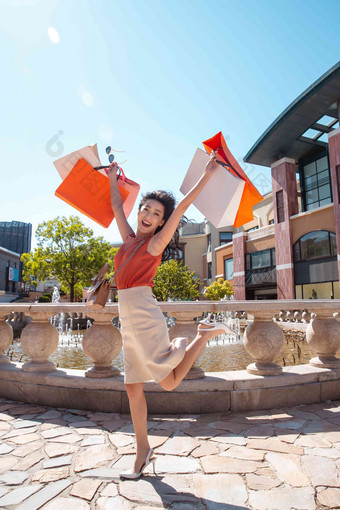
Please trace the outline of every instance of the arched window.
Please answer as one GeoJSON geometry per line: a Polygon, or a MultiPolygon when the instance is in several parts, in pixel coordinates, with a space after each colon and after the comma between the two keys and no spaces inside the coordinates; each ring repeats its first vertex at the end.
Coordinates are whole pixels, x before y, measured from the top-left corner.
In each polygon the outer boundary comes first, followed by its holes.
{"type": "Polygon", "coordinates": [[[334,256],[337,254],[336,241],[336,237],[334,233],[323,230],[314,231],[304,235],[294,244],[294,262],[306,261],[326,257],[334,256]]]}

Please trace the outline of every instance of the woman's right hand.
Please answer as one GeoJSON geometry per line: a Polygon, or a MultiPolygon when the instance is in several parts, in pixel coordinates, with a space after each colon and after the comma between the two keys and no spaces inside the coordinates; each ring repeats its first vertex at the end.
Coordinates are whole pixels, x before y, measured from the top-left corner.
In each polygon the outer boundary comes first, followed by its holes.
{"type": "Polygon", "coordinates": [[[218,156],[217,151],[212,151],[210,155],[209,161],[207,163],[205,167],[205,173],[210,174],[214,172],[219,166],[218,162],[218,156]]]}

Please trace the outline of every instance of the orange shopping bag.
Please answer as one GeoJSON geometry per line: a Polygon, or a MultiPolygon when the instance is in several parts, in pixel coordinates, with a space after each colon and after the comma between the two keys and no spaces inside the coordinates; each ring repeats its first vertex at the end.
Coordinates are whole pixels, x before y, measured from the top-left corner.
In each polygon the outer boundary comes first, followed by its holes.
{"type": "MultiPolygon", "coordinates": [[[[81,158],[76,164],[57,189],[55,195],[104,227],[108,227],[111,223],[114,217],[111,205],[109,178],[96,171],[85,159],[81,158]]],[[[137,183],[127,178],[121,168],[122,174],[118,179],[118,186],[123,202],[123,208],[127,218],[130,214],[137,197],[140,187],[137,183]]]]}

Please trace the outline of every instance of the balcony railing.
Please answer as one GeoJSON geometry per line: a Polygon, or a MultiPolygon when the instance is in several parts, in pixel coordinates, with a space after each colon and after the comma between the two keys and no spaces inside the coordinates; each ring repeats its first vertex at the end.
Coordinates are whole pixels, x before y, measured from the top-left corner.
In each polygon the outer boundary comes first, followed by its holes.
{"type": "Polygon", "coordinates": [[[276,266],[270,266],[268,267],[255,269],[246,271],[246,277],[245,281],[247,286],[262,286],[268,284],[276,284],[277,282],[276,270],[276,266]]]}

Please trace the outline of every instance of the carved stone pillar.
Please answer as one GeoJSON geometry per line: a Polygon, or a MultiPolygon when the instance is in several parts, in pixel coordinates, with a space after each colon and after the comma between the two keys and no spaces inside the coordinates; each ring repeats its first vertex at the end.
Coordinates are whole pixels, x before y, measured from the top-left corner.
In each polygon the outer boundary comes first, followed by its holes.
{"type": "Polygon", "coordinates": [[[122,338],[119,329],[112,325],[112,318],[118,314],[93,313],[95,320],[94,324],[88,328],[84,334],[82,342],[84,352],[94,363],[94,367],[86,371],[85,377],[100,378],[115,377],[120,375],[120,371],[112,366],[112,360],[118,356],[122,349],[122,338]]]}
{"type": "Polygon", "coordinates": [[[39,312],[35,313],[31,313],[32,317],[32,321],[24,328],[21,334],[21,345],[24,353],[32,359],[21,367],[23,371],[32,372],[50,372],[56,370],[56,364],[47,359],[56,349],[58,345],[59,337],[57,330],[50,324],[49,319],[51,313],[45,312],[39,312]]]}
{"type": "Polygon", "coordinates": [[[4,351],[10,346],[13,339],[13,333],[12,328],[4,319],[0,319],[0,365],[2,364],[9,363],[10,361],[7,355],[3,354],[4,351]]]}
{"type": "Polygon", "coordinates": [[[331,316],[331,312],[316,311],[317,313],[308,325],[306,331],[306,340],[312,350],[316,352],[317,356],[311,359],[309,363],[313,366],[324,368],[340,368],[340,359],[336,357],[336,353],[340,348],[340,324],[335,318],[331,316]]]}
{"type": "Polygon", "coordinates": [[[260,312],[256,312],[254,321],[246,328],[243,339],[244,346],[246,350],[255,360],[255,362],[247,366],[247,372],[258,375],[276,375],[282,373],[282,367],[273,361],[282,348],[284,343],[284,336],[281,328],[272,319],[272,313],[260,312]]]}
{"type": "MultiPolygon", "coordinates": [[[[197,315],[197,313],[188,311],[184,312],[171,312],[171,316],[176,319],[176,324],[170,328],[169,332],[170,340],[179,337],[187,337],[190,343],[196,336],[197,332],[197,326],[194,321],[194,319],[197,315]]],[[[184,379],[186,380],[195,379],[200,379],[205,377],[204,371],[199,367],[194,364],[184,379]]],[[[204,352],[204,348],[201,352],[201,356],[204,352]]]]}

